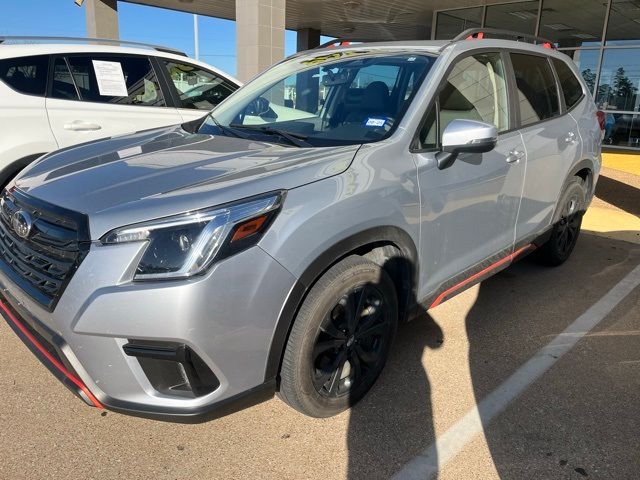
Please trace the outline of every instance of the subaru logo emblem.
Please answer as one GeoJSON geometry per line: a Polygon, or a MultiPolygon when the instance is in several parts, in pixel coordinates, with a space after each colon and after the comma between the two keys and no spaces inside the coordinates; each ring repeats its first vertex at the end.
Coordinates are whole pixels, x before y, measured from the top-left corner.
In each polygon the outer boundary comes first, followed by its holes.
{"type": "Polygon", "coordinates": [[[32,225],[32,218],[27,212],[22,210],[18,210],[18,211],[14,213],[11,219],[11,224],[13,229],[18,236],[22,238],[27,238],[31,231],[32,225]]]}

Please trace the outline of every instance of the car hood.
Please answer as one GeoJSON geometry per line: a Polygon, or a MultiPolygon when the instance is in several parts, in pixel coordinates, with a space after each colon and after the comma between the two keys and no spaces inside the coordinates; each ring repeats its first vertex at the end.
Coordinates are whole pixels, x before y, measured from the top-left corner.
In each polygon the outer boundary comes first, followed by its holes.
{"type": "Polygon", "coordinates": [[[92,238],[97,239],[111,229],[138,222],[216,205],[270,191],[293,188],[341,173],[348,168],[359,146],[348,146],[317,148],[298,148],[226,136],[190,133],[178,126],[151,130],[71,147],[43,157],[19,174],[14,185],[25,193],[58,206],[88,214],[92,238]]]}

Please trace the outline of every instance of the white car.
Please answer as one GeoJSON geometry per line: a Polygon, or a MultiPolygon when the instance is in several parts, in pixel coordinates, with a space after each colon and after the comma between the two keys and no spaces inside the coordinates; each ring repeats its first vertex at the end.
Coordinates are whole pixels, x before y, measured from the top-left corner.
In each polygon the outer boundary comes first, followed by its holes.
{"type": "Polygon", "coordinates": [[[83,44],[76,43],[17,44],[29,37],[0,37],[0,163],[0,188],[33,160],[48,152],[93,140],[115,136],[152,128],[182,123],[200,118],[242,85],[238,80],[202,62],[193,60],[176,51],[156,46],[129,43],[132,47],[116,45],[93,44],[82,38],[83,44]],[[199,90],[198,85],[207,85],[199,90]]]}

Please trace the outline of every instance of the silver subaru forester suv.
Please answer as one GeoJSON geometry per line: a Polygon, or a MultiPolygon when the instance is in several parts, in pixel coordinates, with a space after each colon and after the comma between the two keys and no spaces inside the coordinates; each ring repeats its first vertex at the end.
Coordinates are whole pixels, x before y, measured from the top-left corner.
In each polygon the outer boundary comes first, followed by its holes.
{"type": "Polygon", "coordinates": [[[386,362],[397,325],[437,305],[531,252],[547,264],[559,265],[571,255],[600,170],[601,131],[593,99],[570,59],[546,45],[477,36],[472,32],[455,41],[362,44],[304,52],[279,63],[236,92],[202,120],[173,127],[149,130],[68,148],[39,159],[13,181],[2,194],[0,213],[0,311],[14,330],[55,375],[90,405],[135,415],[183,422],[207,420],[272,397],[275,392],[294,409],[317,418],[333,415],[353,405],[372,387],[386,362]]]}

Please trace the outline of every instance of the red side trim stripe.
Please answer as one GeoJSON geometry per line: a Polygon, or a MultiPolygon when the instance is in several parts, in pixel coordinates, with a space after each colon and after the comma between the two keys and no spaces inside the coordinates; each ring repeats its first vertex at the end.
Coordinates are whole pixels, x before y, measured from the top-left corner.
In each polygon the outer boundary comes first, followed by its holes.
{"type": "Polygon", "coordinates": [[[86,395],[96,408],[104,408],[94,395],[89,390],[85,384],[78,378],[70,372],[54,357],[50,353],[31,333],[23,324],[20,320],[18,320],[8,307],[0,300],[0,308],[6,316],[37,349],[50,363],[75,385],[86,395]]]}
{"type": "Polygon", "coordinates": [[[434,308],[443,302],[449,295],[481,277],[493,270],[507,263],[526,251],[537,248],[533,244],[529,244],[520,248],[509,255],[492,264],[441,293],[430,306],[429,308],[434,308]]]}

